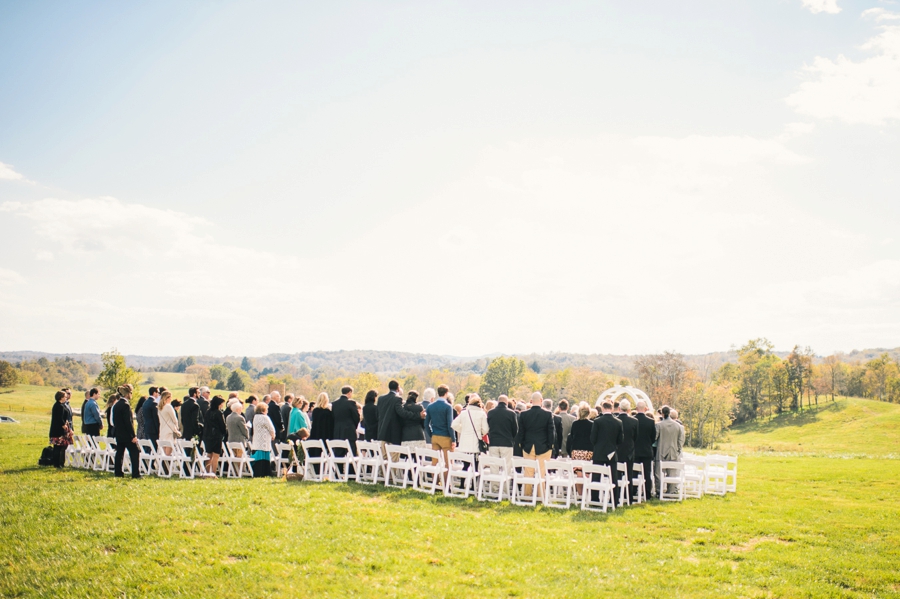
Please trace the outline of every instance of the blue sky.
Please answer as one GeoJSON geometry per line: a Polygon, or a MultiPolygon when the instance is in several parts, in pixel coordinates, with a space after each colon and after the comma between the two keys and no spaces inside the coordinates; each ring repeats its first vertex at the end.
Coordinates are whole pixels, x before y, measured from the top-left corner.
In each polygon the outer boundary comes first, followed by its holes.
{"type": "Polygon", "coordinates": [[[464,355],[551,350],[587,352],[716,351],[764,335],[783,348],[807,343],[820,352],[900,344],[900,197],[900,3],[878,1],[784,0],[748,2],[400,3],[5,3],[0,12],[0,348],[162,354],[245,354],[322,349],[391,349],[464,355]]]}

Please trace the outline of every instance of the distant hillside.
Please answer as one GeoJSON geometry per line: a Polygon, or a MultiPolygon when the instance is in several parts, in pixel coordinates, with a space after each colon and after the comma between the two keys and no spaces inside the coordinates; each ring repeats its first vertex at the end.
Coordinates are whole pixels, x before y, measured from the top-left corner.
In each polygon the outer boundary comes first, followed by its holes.
{"type": "Polygon", "coordinates": [[[797,412],[785,413],[765,422],[755,421],[747,424],[731,427],[727,441],[719,447],[726,451],[749,452],[791,452],[900,457],[900,405],[874,400],[855,398],[841,398],[834,402],[820,398],[820,407],[797,412]]]}

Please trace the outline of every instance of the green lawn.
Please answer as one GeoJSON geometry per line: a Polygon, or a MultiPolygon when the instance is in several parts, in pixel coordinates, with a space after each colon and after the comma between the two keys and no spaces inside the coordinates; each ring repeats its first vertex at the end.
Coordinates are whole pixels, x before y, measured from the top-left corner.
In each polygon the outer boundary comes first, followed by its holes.
{"type": "Polygon", "coordinates": [[[357,485],[290,483],[274,480],[117,480],[104,473],[38,468],[35,464],[46,434],[50,401],[48,389],[20,387],[14,393],[0,394],[0,414],[9,403],[26,407],[21,424],[0,426],[0,597],[72,596],[77,597],[148,596],[220,597],[281,596],[344,597],[614,597],[900,597],[900,503],[897,498],[900,460],[767,455],[754,451],[740,457],[738,494],[631,508],[608,515],[488,504],[357,485]]]}

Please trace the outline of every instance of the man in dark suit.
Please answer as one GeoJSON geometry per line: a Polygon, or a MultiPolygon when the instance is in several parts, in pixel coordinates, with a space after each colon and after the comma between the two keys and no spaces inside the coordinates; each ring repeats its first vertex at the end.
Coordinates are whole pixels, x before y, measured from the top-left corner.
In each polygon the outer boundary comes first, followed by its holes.
{"type": "Polygon", "coordinates": [[[181,408],[181,414],[183,434],[182,439],[189,440],[198,439],[202,438],[202,432],[203,426],[200,414],[200,407],[197,402],[198,388],[192,387],[188,391],[188,396],[184,398],[183,404],[181,408]]]}
{"type": "Polygon", "coordinates": [[[197,403],[200,409],[200,419],[201,423],[205,424],[207,413],[209,409],[211,392],[208,387],[204,386],[198,389],[198,394],[196,398],[197,403]]]}
{"type": "Polygon", "coordinates": [[[631,407],[629,399],[624,399],[620,402],[619,411],[616,415],[622,423],[623,427],[623,441],[617,446],[617,457],[619,462],[625,462],[626,466],[626,474],[629,487],[629,496],[634,497],[634,491],[630,482],[634,479],[633,468],[635,459],[634,454],[638,425],[636,418],[632,417],[629,412],[631,407]]]}
{"type": "MultiPolygon", "coordinates": [[[[591,431],[591,441],[593,445],[593,464],[609,466],[613,484],[617,479],[616,473],[617,455],[617,449],[624,439],[623,426],[621,421],[612,414],[612,402],[604,401],[601,405],[601,415],[593,423],[591,431]]],[[[613,504],[617,505],[617,494],[613,492],[613,504]]],[[[598,480],[600,475],[594,474],[594,480],[598,480]]],[[[599,493],[595,491],[595,496],[599,493]]]]}
{"type": "Polygon", "coordinates": [[[281,440],[282,442],[286,442],[288,431],[290,424],[290,415],[293,408],[292,403],[295,399],[293,394],[290,393],[286,394],[283,402],[280,407],[281,416],[283,424],[283,432],[281,440]]]}
{"type": "Polygon", "coordinates": [[[488,455],[492,457],[498,457],[504,459],[507,464],[507,473],[511,472],[513,450],[518,432],[518,420],[515,412],[508,408],[508,397],[500,394],[497,406],[486,414],[490,433],[490,441],[488,455]]]}
{"type": "Polygon", "coordinates": [[[160,396],[159,391],[157,387],[150,387],[148,397],[141,409],[143,416],[144,424],[143,428],[144,438],[152,441],[155,447],[159,438],[159,416],[158,403],[160,396]]]}
{"type": "MultiPolygon", "coordinates": [[[[356,401],[352,399],[354,389],[350,386],[344,386],[341,390],[342,395],[332,403],[331,409],[333,414],[334,422],[333,439],[343,439],[348,441],[352,449],[354,455],[357,455],[356,445],[357,435],[357,430],[360,420],[359,406],[356,401]]],[[[343,450],[339,453],[343,454],[343,450]]]]}
{"type": "Polygon", "coordinates": [[[140,471],[140,451],[134,427],[134,416],[129,401],[132,392],[129,388],[126,394],[120,393],[120,398],[113,407],[112,416],[115,428],[116,448],[114,467],[115,477],[124,477],[123,462],[125,451],[129,453],[131,464],[131,478],[141,478],[140,471]]]}
{"type": "MultiPolygon", "coordinates": [[[[555,444],[555,427],[552,413],[542,408],[543,398],[540,392],[533,392],[531,399],[532,405],[530,409],[521,413],[518,419],[518,431],[516,439],[521,446],[524,458],[538,461],[542,477],[546,477],[545,462],[551,458],[552,450],[555,444]]],[[[530,476],[534,474],[529,469],[525,469],[525,475],[530,476]]],[[[525,493],[529,494],[532,490],[526,486],[525,493]]],[[[543,487],[540,495],[543,499],[543,487]]]]}
{"type": "Polygon", "coordinates": [[[269,396],[268,404],[268,415],[275,429],[276,436],[275,441],[280,442],[283,438],[286,425],[282,418],[280,407],[281,396],[279,391],[272,391],[269,396]]]}
{"type": "Polygon", "coordinates": [[[424,410],[418,415],[404,409],[399,383],[392,379],[389,383],[389,393],[378,398],[376,406],[378,410],[378,440],[385,444],[401,445],[402,440],[403,420],[411,420],[422,418],[426,415],[424,410]]]}
{"type": "Polygon", "coordinates": [[[638,414],[635,418],[638,424],[637,432],[634,447],[634,461],[643,465],[645,483],[645,497],[649,499],[652,495],[653,469],[653,447],[656,437],[656,427],[655,420],[646,413],[648,408],[644,400],[639,400],[635,403],[638,414]]]}

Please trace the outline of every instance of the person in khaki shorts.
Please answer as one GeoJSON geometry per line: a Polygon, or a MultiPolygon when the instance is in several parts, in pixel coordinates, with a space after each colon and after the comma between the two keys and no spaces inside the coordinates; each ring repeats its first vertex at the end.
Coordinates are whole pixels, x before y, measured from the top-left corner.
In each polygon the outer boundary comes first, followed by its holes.
{"type": "Polygon", "coordinates": [[[437,399],[426,408],[425,421],[425,429],[431,433],[432,449],[443,451],[445,467],[447,463],[448,452],[455,449],[454,434],[451,427],[453,420],[453,410],[448,400],[449,390],[447,386],[441,384],[437,389],[437,399]]]}
{"type": "MultiPolygon", "coordinates": [[[[524,457],[528,459],[537,460],[542,478],[546,476],[545,462],[551,458],[552,450],[555,444],[555,427],[552,413],[542,408],[543,398],[540,392],[533,392],[531,399],[531,408],[519,415],[518,424],[517,444],[521,445],[524,457]]],[[[533,475],[533,469],[526,468],[524,474],[528,476],[533,475]]],[[[543,482],[540,486],[540,497],[544,497],[543,490],[544,486],[543,482]]],[[[530,485],[525,488],[526,495],[531,493],[530,485]]]]}

